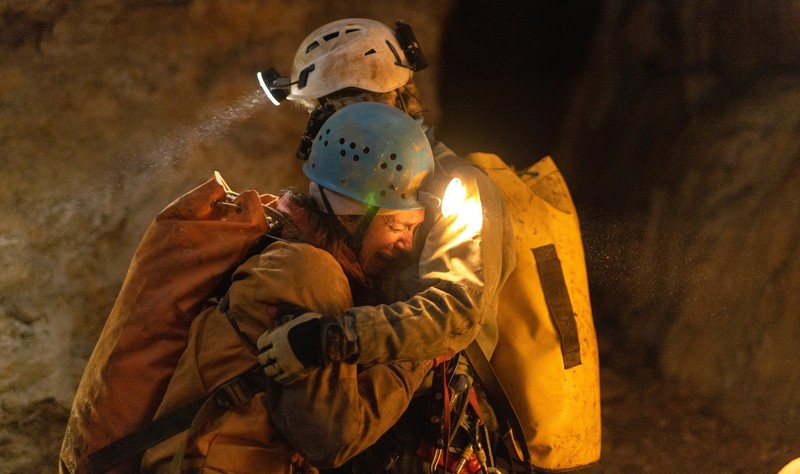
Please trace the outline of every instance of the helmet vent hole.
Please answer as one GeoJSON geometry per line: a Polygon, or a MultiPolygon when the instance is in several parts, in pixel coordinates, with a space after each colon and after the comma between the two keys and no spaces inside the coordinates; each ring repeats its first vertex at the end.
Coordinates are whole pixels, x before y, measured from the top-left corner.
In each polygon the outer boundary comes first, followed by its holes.
{"type": "Polygon", "coordinates": [[[324,146],[326,147],[328,146],[328,142],[326,139],[324,142],[324,146]]]}
{"type": "Polygon", "coordinates": [[[347,34],[355,32],[361,31],[361,28],[350,28],[345,30],[345,34],[347,34]]]}
{"type": "Polygon", "coordinates": [[[353,157],[353,161],[357,161],[355,162],[359,161],[360,158],[359,155],[354,155],[353,157]]]}
{"type": "Polygon", "coordinates": [[[364,155],[365,154],[369,153],[370,150],[369,147],[364,147],[362,151],[363,151],[364,155]]]}
{"type": "Polygon", "coordinates": [[[306,53],[308,53],[319,46],[319,42],[315,41],[313,42],[307,46],[306,51],[306,53]]]}
{"type": "Polygon", "coordinates": [[[380,194],[383,197],[387,196],[386,195],[386,191],[381,191],[380,194]]]}
{"type": "Polygon", "coordinates": [[[339,140],[339,144],[343,144],[345,143],[345,139],[344,138],[340,138],[339,140]]]}
{"type": "Polygon", "coordinates": [[[339,156],[345,157],[346,155],[346,151],[342,150],[341,150],[339,154],[341,155],[339,156]]]}
{"type": "Polygon", "coordinates": [[[329,41],[338,37],[339,36],[339,32],[337,30],[336,32],[330,33],[328,34],[323,36],[323,38],[325,41],[329,41]]]}
{"type": "Polygon", "coordinates": [[[391,161],[392,160],[395,160],[397,157],[398,156],[394,153],[393,152],[390,156],[391,161]]]}
{"type": "Polygon", "coordinates": [[[396,168],[397,171],[401,171],[403,168],[403,166],[401,165],[397,165],[396,168]]]}
{"type": "Polygon", "coordinates": [[[349,145],[350,149],[354,149],[356,148],[356,144],[353,142],[352,141],[349,145]]]}
{"type": "Polygon", "coordinates": [[[376,53],[377,52],[373,49],[371,49],[367,51],[362,55],[366,56],[371,55],[376,53]]]}
{"type": "Polygon", "coordinates": [[[384,162],[380,164],[380,168],[382,169],[386,169],[388,167],[387,163],[384,162]]]}
{"type": "Polygon", "coordinates": [[[406,195],[407,194],[403,193],[400,195],[401,199],[405,200],[406,199],[406,195]]]}

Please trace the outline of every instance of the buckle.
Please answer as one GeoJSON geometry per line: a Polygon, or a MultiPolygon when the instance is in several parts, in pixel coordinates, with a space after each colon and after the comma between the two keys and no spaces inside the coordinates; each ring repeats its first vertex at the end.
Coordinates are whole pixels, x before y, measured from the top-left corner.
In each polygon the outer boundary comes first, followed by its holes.
{"type": "Polygon", "coordinates": [[[216,403],[222,408],[229,409],[238,407],[248,402],[255,394],[264,389],[265,382],[260,384],[257,377],[265,377],[259,368],[254,371],[248,372],[239,376],[224,384],[214,391],[213,397],[216,403]]]}

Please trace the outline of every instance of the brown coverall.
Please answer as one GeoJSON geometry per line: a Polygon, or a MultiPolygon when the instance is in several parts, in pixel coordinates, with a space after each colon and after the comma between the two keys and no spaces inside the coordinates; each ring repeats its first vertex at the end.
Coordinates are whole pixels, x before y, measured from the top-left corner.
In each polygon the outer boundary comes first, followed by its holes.
{"type": "MultiPolygon", "coordinates": [[[[184,468],[200,468],[200,472],[289,473],[292,465],[302,457],[317,467],[331,467],[341,464],[375,442],[404,412],[412,395],[431,366],[430,362],[375,365],[359,370],[355,365],[342,363],[314,370],[309,377],[288,387],[270,384],[266,393],[259,393],[243,405],[231,410],[204,407],[191,428],[147,450],[142,463],[142,472],[169,472],[173,456],[183,448],[184,468]],[[288,430],[280,434],[274,427],[274,421],[288,430]]],[[[242,333],[252,342],[277,323],[274,317],[276,304],[289,304],[324,314],[340,314],[353,304],[347,279],[339,263],[329,253],[307,244],[276,242],[240,266],[234,274],[229,292],[230,304],[228,315],[234,317],[242,333]]],[[[215,304],[199,315],[192,325],[190,339],[156,416],[208,394],[231,378],[257,366],[255,351],[245,343],[226,316],[215,304]]]]}

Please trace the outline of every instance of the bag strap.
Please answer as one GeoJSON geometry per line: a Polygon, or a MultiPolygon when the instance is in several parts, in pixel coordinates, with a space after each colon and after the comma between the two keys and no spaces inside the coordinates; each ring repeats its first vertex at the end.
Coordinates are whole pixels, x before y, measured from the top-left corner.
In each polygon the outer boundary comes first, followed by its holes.
{"type": "Polygon", "coordinates": [[[580,343],[575,315],[572,307],[561,264],[554,244],[549,244],[532,249],[539,273],[547,307],[560,338],[564,368],[566,370],[581,365],[580,343]]]}
{"type": "Polygon", "coordinates": [[[502,439],[509,447],[510,454],[516,454],[523,465],[524,472],[533,473],[534,471],[524,431],[517,415],[511,403],[496,374],[476,340],[473,340],[463,352],[474,372],[476,378],[486,394],[498,419],[498,428],[501,432],[502,439]]]}
{"type": "Polygon", "coordinates": [[[236,377],[218,388],[207,396],[190,402],[167,413],[144,425],[135,431],[88,455],[91,473],[101,473],[106,472],[118,464],[140,453],[166,439],[188,429],[191,425],[197,413],[206,402],[212,400],[215,404],[224,409],[230,409],[241,405],[245,403],[258,393],[266,390],[267,381],[261,367],[258,366],[236,377]]]}

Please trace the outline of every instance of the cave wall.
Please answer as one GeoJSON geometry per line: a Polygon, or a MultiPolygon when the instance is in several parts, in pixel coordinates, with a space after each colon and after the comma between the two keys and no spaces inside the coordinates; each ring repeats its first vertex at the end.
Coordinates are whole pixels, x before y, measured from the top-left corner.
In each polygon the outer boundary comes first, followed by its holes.
{"type": "Polygon", "coordinates": [[[595,312],[607,363],[626,358],[639,360],[661,372],[684,392],[709,400],[709,406],[727,413],[731,421],[746,426],[767,425],[798,436],[800,429],[800,310],[798,306],[800,203],[800,12],[796,2],[702,1],[691,0],[673,1],[606,1],[587,69],[571,100],[557,152],[569,176],[582,219],[595,312]]]}
{"type": "Polygon", "coordinates": [[[653,226],[645,235],[652,261],[658,262],[656,279],[676,281],[670,286],[679,302],[665,315],[655,312],[654,317],[667,317],[670,322],[663,344],[661,359],[664,370],[692,392],[716,398],[732,415],[765,420],[799,434],[800,412],[800,263],[800,76],[763,80],[744,96],[714,115],[691,123],[674,151],[676,160],[694,157],[693,162],[685,168],[674,198],[658,190],[650,215],[653,226]],[[669,251],[662,253],[652,250],[657,246],[669,251]]]}

